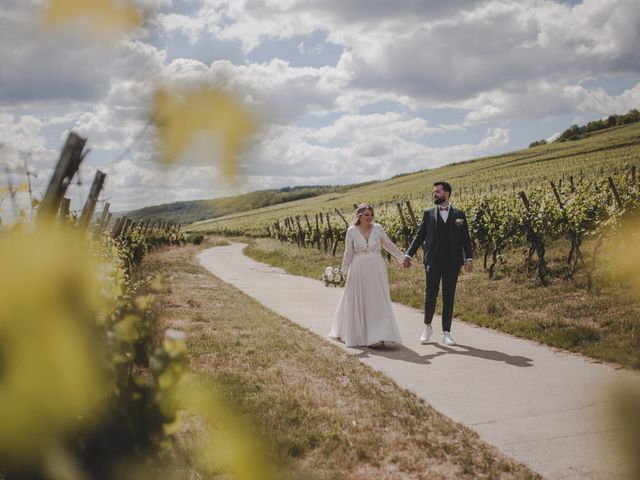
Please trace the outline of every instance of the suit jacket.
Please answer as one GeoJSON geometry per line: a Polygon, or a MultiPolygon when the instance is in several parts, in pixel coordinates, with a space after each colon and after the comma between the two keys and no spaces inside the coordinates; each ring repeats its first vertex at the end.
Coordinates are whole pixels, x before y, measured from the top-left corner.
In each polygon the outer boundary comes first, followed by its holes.
{"type": "Polygon", "coordinates": [[[429,265],[433,263],[440,248],[449,248],[450,257],[456,265],[463,265],[465,258],[472,258],[473,254],[473,246],[470,235],[466,218],[464,212],[451,206],[449,212],[448,220],[444,227],[449,229],[449,245],[438,245],[438,237],[435,232],[439,228],[437,215],[439,215],[437,206],[424,210],[422,222],[418,229],[414,238],[406,253],[411,258],[422,244],[424,247],[424,264],[429,265]]]}

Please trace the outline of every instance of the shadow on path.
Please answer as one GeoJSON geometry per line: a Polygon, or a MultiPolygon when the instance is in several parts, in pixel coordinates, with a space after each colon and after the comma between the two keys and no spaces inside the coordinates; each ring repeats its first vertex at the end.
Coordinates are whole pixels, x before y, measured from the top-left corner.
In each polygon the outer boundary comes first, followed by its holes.
{"type": "Polygon", "coordinates": [[[356,358],[366,358],[374,355],[396,360],[426,365],[430,364],[432,359],[444,355],[449,354],[469,356],[481,359],[502,362],[508,365],[519,367],[529,367],[533,366],[533,360],[527,357],[511,355],[494,350],[487,350],[464,345],[458,345],[454,347],[450,347],[435,343],[429,343],[441,350],[434,353],[422,355],[401,344],[386,344],[382,347],[357,347],[353,348],[361,352],[355,355],[356,358]]]}

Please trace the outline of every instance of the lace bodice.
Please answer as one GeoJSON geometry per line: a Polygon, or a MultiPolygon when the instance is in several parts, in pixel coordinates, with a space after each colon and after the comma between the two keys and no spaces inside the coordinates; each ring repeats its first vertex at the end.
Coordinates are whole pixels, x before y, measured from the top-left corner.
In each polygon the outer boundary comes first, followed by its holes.
{"type": "Polygon", "coordinates": [[[350,226],[347,231],[345,241],[345,250],[341,269],[343,273],[347,272],[353,260],[354,256],[360,255],[379,254],[383,248],[399,260],[404,259],[404,255],[400,249],[392,242],[380,224],[374,223],[373,228],[367,241],[356,226],[350,226]]]}

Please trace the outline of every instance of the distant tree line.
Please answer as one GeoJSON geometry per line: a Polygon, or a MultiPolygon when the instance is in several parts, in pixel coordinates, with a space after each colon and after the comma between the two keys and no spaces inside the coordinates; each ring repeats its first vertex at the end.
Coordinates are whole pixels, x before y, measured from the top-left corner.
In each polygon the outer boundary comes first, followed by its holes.
{"type": "MultiPolygon", "coordinates": [[[[588,135],[589,133],[618,126],[634,123],[640,121],[640,110],[633,108],[628,113],[621,115],[611,115],[605,119],[595,120],[583,126],[573,125],[563,132],[554,142],[562,142],[581,139],[588,135]]],[[[529,148],[547,144],[547,140],[541,140],[532,142],[529,146],[529,148]]]]}

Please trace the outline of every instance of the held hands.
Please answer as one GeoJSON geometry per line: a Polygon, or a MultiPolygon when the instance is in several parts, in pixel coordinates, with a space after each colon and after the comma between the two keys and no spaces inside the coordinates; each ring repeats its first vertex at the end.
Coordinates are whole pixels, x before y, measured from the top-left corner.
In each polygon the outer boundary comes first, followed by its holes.
{"type": "Polygon", "coordinates": [[[401,263],[402,263],[403,268],[409,268],[411,265],[411,261],[409,257],[405,257],[401,263]]]}

